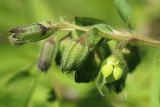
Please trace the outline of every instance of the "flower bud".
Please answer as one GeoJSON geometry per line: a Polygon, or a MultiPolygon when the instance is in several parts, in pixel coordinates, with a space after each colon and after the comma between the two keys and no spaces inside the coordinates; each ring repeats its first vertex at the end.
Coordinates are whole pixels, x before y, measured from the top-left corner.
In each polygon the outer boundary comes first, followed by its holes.
{"type": "Polygon", "coordinates": [[[93,28],[87,32],[81,37],[77,40],[72,40],[68,46],[67,44],[67,46],[64,50],[63,54],[62,55],[62,71],[71,71],[71,70],[75,71],[79,70],[82,65],[83,65],[87,58],[90,53],[94,50],[96,46],[102,38],[102,37],[98,35],[98,30],[94,28],[93,28]]]}
{"type": "Polygon", "coordinates": [[[38,62],[38,69],[44,72],[48,70],[51,64],[53,58],[53,54],[55,49],[55,44],[53,40],[53,38],[49,38],[44,44],[42,48],[38,62]]]}
{"type": "Polygon", "coordinates": [[[101,70],[102,73],[105,78],[106,78],[112,74],[113,68],[112,64],[107,64],[103,66],[101,70]]]}
{"type": "Polygon", "coordinates": [[[115,67],[113,71],[113,76],[115,80],[119,80],[122,76],[123,75],[123,71],[122,68],[119,67],[115,67]]]}
{"type": "Polygon", "coordinates": [[[104,60],[102,64],[101,71],[97,80],[97,87],[99,92],[103,95],[103,94],[102,90],[104,86],[105,86],[111,90],[115,91],[116,92],[121,92],[125,85],[125,81],[127,76],[127,65],[123,57],[124,56],[118,55],[112,54],[114,55],[109,56],[106,60],[104,60]]]}
{"type": "Polygon", "coordinates": [[[64,52],[62,54],[62,61],[61,65],[62,71],[67,71],[79,69],[79,68],[85,61],[89,53],[89,49],[88,46],[86,46],[79,41],[72,40],[72,42],[71,40],[68,46],[67,44],[67,46],[64,50],[64,52]]]}
{"type": "Polygon", "coordinates": [[[58,42],[58,48],[57,53],[55,57],[56,64],[59,65],[61,64],[62,54],[64,51],[66,47],[68,47],[69,44],[71,40],[68,38],[63,39],[61,42],[58,42]]]}
{"type": "Polygon", "coordinates": [[[113,55],[109,57],[108,57],[106,62],[108,63],[106,64],[111,64],[115,66],[119,64],[120,63],[118,58],[113,55]]]}
{"type": "Polygon", "coordinates": [[[13,33],[11,34],[13,35],[9,36],[9,40],[12,41],[10,42],[16,45],[20,45],[25,43],[38,41],[44,39],[48,37],[52,34],[53,34],[55,30],[52,26],[52,29],[49,25],[48,27],[47,24],[48,23],[50,22],[46,22],[46,24],[45,24],[36,23],[29,26],[18,27],[10,30],[9,32],[13,33]]]}
{"type": "Polygon", "coordinates": [[[109,81],[107,82],[114,82],[115,80],[119,80],[122,76],[123,75],[123,71],[126,70],[126,63],[122,60],[124,59],[119,58],[118,56],[112,55],[110,56],[105,60],[104,61],[101,68],[101,72],[104,77],[105,78],[109,81]]]}

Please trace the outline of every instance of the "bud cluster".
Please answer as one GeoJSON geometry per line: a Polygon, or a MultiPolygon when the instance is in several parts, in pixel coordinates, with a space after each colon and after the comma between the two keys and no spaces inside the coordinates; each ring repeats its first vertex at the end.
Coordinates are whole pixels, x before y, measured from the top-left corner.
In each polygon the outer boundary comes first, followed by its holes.
{"type": "Polygon", "coordinates": [[[124,68],[123,70],[123,65],[122,61],[121,61],[116,57],[112,55],[113,56],[108,57],[105,61],[101,68],[101,71],[104,77],[107,78],[111,76],[114,76],[112,77],[116,80],[118,80],[122,77],[124,70],[123,72],[124,68]]]}
{"type": "Polygon", "coordinates": [[[111,27],[109,26],[103,21],[91,18],[80,18],[76,17],[75,22],[78,26],[74,26],[70,24],[68,26],[72,28],[67,28],[65,24],[60,25],[56,25],[52,22],[49,21],[38,23],[33,24],[29,26],[18,27],[9,31],[13,34],[8,38],[13,44],[17,45],[21,45],[26,43],[39,41],[48,38],[45,42],[41,50],[39,59],[38,60],[38,69],[43,72],[48,71],[50,67],[53,59],[55,61],[62,71],[63,73],[67,73],[74,72],[75,76],[75,82],[82,83],[87,83],[95,80],[98,74],[99,75],[97,79],[98,80],[97,85],[101,93],[101,87],[106,86],[111,89],[118,91],[123,89],[125,82],[128,70],[131,71],[135,69],[140,60],[140,56],[136,61],[135,59],[135,55],[139,55],[138,49],[137,47],[127,46],[121,47],[121,49],[115,49],[117,54],[111,54],[110,46],[108,44],[108,39],[103,38],[102,34],[109,32],[109,34],[114,33],[111,27]],[[67,30],[68,30],[67,35],[62,33],[60,36],[58,33],[67,30]],[[86,30],[80,31],[81,29],[80,25],[90,30],[86,30]],[[75,27],[78,29],[72,29],[75,27]],[[133,65],[133,59],[135,63],[133,65]]]}

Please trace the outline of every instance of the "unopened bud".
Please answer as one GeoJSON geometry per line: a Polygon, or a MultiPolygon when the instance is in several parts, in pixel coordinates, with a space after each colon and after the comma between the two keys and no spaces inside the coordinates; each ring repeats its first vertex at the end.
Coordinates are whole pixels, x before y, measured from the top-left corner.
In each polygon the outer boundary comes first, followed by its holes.
{"type": "Polygon", "coordinates": [[[119,67],[115,67],[113,71],[113,76],[115,80],[119,80],[122,76],[123,75],[123,71],[122,68],[119,67]]]}
{"type": "Polygon", "coordinates": [[[80,41],[76,41],[72,40],[71,42],[70,40],[69,46],[68,44],[66,48],[65,48],[63,53],[62,54],[62,61],[61,68],[62,66],[62,71],[68,71],[77,69],[83,64],[87,57],[89,53],[89,51],[88,46],[86,46],[82,44],[81,43],[80,41]]]}
{"type": "Polygon", "coordinates": [[[112,55],[110,56],[105,60],[104,61],[102,65],[101,71],[103,75],[107,80],[108,78],[108,81],[113,82],[114,80],[118,80],[122,77],[124,69],[125,71],[126,69],[126,64],[123,59],[124,58],[119,58],[118,56],[112,55]]]}
{"type": "Polygon", "coordinates": [[[105,78],[106,78],[111,75],[113,70],[113,66],[111,64],[107,64],[103,66],[101,70],[102,73],[105,78]]]}
{"type": "Polygon", "coordinates": [[[38,63],[38,68],[42,71],[47,71],[49,68],[51,64],[53,58],[53,54],[55,49],[55,44],[53,40],[53,38],[49,38],[44,44],[41,51],[38,63]]]}
{"type": "MultiPolygon", "coordinates": [[[[9,32],[13,33],[11,34],[13,35],[9,36],[9,40],[12,41],[10,42],[16,45],[24,44],[25,43],[38,41],[44,39],[48,37],[52,34],[53,34],[55,30],[52,26],[52,28],[46,24],[34,23],[36,24],[33,24],[29,26],[18,27],[10,30],[9,32]]],[[[48,23],[47,21],[46,23],[48,23]]]]}

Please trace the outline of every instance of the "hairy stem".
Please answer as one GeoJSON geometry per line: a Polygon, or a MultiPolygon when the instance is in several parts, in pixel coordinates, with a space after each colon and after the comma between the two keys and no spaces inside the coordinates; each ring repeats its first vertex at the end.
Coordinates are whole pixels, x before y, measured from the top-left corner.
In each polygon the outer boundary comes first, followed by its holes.
{"type": "MultiPolygon", "coordinates": [[[[153,47],[158,48],[160,48],[160,41],[154,40],[141,35],[127,32],[122,32],[115,30],[112,31],[114,32],[105,32],[99,31],[99,34],[103,37],[107,39],[110,39],[115,40],[121,42],[125,42],[123,41],[129,40],[128,44],[135,45],[141,45],[153,47]]],[[[65,23],[57,24],[57,28],[61,29],[62,30],[80,30],[86,32],[90,30],[90,28],[88,27],[84,27],[69,23],[70,22],[63,22],[65,23]]]]}

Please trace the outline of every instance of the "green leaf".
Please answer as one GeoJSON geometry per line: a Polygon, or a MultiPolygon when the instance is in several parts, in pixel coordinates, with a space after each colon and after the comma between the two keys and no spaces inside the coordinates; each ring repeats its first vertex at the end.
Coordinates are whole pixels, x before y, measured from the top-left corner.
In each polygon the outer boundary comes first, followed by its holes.
{"type": "Polygon", "coordinates": [[[97,79],[96,85],[99,93],[103,96],[104,96],[103,89],[106,83],[107,83],[106,79],[102,74],[101,72],[100,72],[97,79]]]}
{"type": "Polygon", "coordinates": [[[107,23],[104,21],[99,19],[87,17],[75,17],[75,24],[81,26],[90,26],[101,23],[107,23]]]}
{"type": "MultiPolygon", "coordinates": [[[[105,24],[106,22],[100,19],[93,18],[87,17],[75,17],[75,24],[81,26],[91,26],[102,23],[105,24]]],[[[84,32],[77,30],[77,31],[80,36],[84,34],[84,32]]]]}
{"type": "Polygon", "coordinates": [[[131,10],[131,9],[129,5],[126,1],[127,0],[115,0],[115,5],[119,13],[119,14],[123,20],[125,22],[130,26],[131,10]]]}
{"type": "Polygon", "coordinates": [[[113,30],[113,29],[110,25],[104,24],[97,24],[92,27],[95,28],[102,32],[112,32],[113,30]]]}

